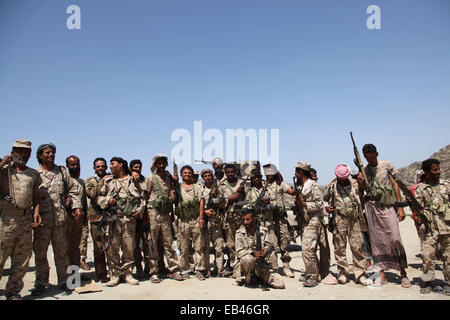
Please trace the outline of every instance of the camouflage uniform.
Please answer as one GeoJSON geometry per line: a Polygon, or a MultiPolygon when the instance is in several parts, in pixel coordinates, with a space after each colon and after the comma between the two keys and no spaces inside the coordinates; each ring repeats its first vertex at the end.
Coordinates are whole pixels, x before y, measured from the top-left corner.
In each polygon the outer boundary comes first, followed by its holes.
{"type": "Polygon", "coordinates": [[[42,181],[39,187],[40,199],[40,214],[42,218],[42,225],[34,230],[33,250],[35,255],[36,275],[36,285],[47,285],[49,280],[49,266],[47,258],[47,252],[50,241],[52,244],[59,286],[65,284],[67,277],[67,269],[69,265],[67,238],[67,222],[69,218],[65,206],[65,197],[68,196],[72,199],[72,209],[74,210],[82,207],[81,204],[79,184],[75,184],[64,167],[55,165],[51,171],[46,171],[40,166],[37,170],[39,173],[42,181]]]}
{"type": "MultiPolygon", "coordinates": [[[[111,245],[106,252],[107,260],[110,272],[111,279],[121,275],[130,276],[134,265],[134,256],[136,221],[129,212],[129,215],[123,212],[118,205],[117,214],[117,219],[114,225],[111,245]],[[122,251],[122,258],[120,255],[120,248],[122,251]]],[[[144,204],[142,200],[142,192],[139,185],[135,184],[131,176],[127,176],[120,179],[110,176],[105,177],[103,185],[100,189],[98,199],[99,206],[104,210],[108,208],[110,199],[118,196],[120,200],[129,197],[141,200],[136,210],[141,214],[144,204]]]]}
{"type": "MultiPolygon", "coordinates": [[[[208,271],[210,267],[210,247],[209,243],[212,242],[215,254],[215,262],[217,270],[218,275],[223,275],[224,271],[224,253],[223,249],[224,245],[223,232],[223,222],[224,218],[223,215],[219,215],[217,209],[215,209],[216,215],[212,217],[208,217],[207,229],[205,233],[205,244],[204,248],[205,262],[205,267],[208,271]]],[[[210,197],[210,193],[211,189],[203,185],[203,196],[205,200],[205,207],[208,202],[210,197]]],[[[216,199],[220,199],[220,194],[218,194],[216,199]]]]}
{"type": "Polygon", "coordinates": [[[94,263],[97,280],[106,279],[107,275],[107,271],[105,253],[102,248],[101,236],[101,232],[99,228],[99,223],[102,218],[102,214],[101,209],[98,205],[97,200],[100,189],[103,184],[100,177],[96,176],[93,176],[85,180],[86,193],[89,199],[90,204],[88,211],[88,219],[90,222],[90,226],[94,252],[94,263]]]}
{"type": "Polygon", "coordinates": [[[167,260],[169,272],[172,273],[178,270],[178,257],[176,253],[172,248],[173,239],[171,229],[171,219],[170,212],[160,212],[153,206],[152,202],[166,198],[170,198],[170,191],[173,190],[170,173],[166,170],[164,180],[157,174],[152,174],[146,179],[145,186],[145,190],[148,194],[149,198],[147,202],[147,209],[149,217],[152,243],[152,257],[150,257],[150,275],[156,275],[159,271],[158,260],[159,262],[159,253],[157,249],[157,241],[161,238],[162,240],[165,256],[167,260]]]}
{"type": "Polygon", "coordinates": [[[283,263],[284,267],[289,267],[289,262],[292,260],[288,252],[288,248],[290,243],[290,235],[288,227],[287,215],[284,203],[284,195],[290,188],[286,182],[282,181],[279,186],[275,181],[268,185],[268,189],[269,189],[274,198],[272,201],[275,201],[275,207],[273,211],[274,226],[275,232],[280,250],[281,254],[281,260],[283,263]]]}
{"type": "Polygon", "coordinates": [[[316,182],[310,179],[308,179],[304,184],[300,186],[300,192],[302,197],[306,203],[306,208],[301,208],[300,213],[301,217],[304,221],[304,227],[301,246],[302,246],[302,255],[305,267],[305,280],[310,279],[314,281],[320,281],[319,277],[324,278],[329,272],[329,261],[330,254],[327,239],[326,229],[324,227],[322,222],[323,204],[323,196],[316,182]],[[316,252],[318,245],[320,249],[320,261],[317,257],[316,252]]]}
{"type": "Polygon", "coordinates": [[[191,184],[192,188],[190,189],[185,189],[180,185],[180,195],[182,200],[179,202],[177,211],[178,219],[178,239],[180,254],[180,268],[183,274],[188,273],[190,268],[189,259],[192,246],[194,250],[194,257],[195,270],[200,271],[205,271],[205,254],[204,249],[206,245],[205,240],[206,239],[204,230],[201,229],[199,223],[199,205],[195,216],[188,216],[188,214],[185,210],[181,210],[180,207],[183,203],[196,200],[200,203],[200,200],[203,199],[203,189],[197,184],[191,184]]]}
{"type": "MultiPolygon", "coordinates": [[[[261,226],[267,227],[268,238],[271,243],[275,249],[275,253],[271,257],[271,263],[272,269],[277,270],[278,266],[276,251],[278,247],[278,243],[277,238],[275,232],[275,225],[273,217],[273,210],[276,206],[276,202],[275,195],[271,193],[271,189],[267,188],[264,197],[269,199],[272,201],[261,210],[261,218],[260,216],[261,226]]],[[[253,186],[246,192],[246,200],[249,207],[254,208],[257,200],[264,188],[258,189],[253,186]]]]}
{"type": "MultiPolygon", "coordinates": [[[[235,268],[236,270],[236,280],[239,281],[246,280],[247,284],[249,284],[252,275],[256,275],[266,283],[275,288],[285,289],[283,278],[280,275],[270,270],[271,268],[269,262],[274,254],[274,252],[264,260],[262,266],[258,265],[257,260],[251,253],[256,250],[256,231],[253,236],[246,231],[245,226],[241,226],[239,230],[236,233],[236,247],[237,263],[235,268]]],[[[268,230],[266,227],[261,226],[260,230],[262,246],[266,248],[271,244],[271,240],[269,239],[268,230]]]]}
{"type": "Polygon", "coordinates": [[[77,222],[72,214],[68,214],[67,223],[67,241],[68,249],[69,265],[75,265],[80,266],[81,257],[80,248],[82,233],[85,217],[85,213],[87,209],[87,205],[85,187],[83,179],[77,179],[70,177],[70,179],[74,185],[77,185],[78,195],[81,199],[82,210],[83,216],[81,216],[78,222],[77,222]]]}
{"type": "MultiPolygon", "coordinates": [[[[148,256],[149,250],[147,239],[145,238],[144,229],[142,224],[144,217],[147,213],[143,212],[143,218],[136,221],[136,228],[135,239],[136,245],[134,251],[134,258],[136,266],[141,266],[142,261],[144,260],[146,270],[149,270],[149,263],[150,257],[148,256]],[[144,253],[144,259],[141,252],[141,251],[144,253]],[[142,249],[140,245],[142,240],[142,249]]],[[[141,175],[139,182],[140,188],[144,193],[145,187],[145,177],[141,175]]],[[[146,207],[143,208],[146,212],[146,207]]]]}
{"type": "Polygon", "coordinates": [[[223,229],[225,234],[225,239],[229,257],[228,258],[232,268],[236,263],[235,236],[236,232],[242,224],[242,218],[239,212],[236,208],[232,209],[233,205],[228,203],[228,199],[232,194],[236,192],[241,185],[244,180],[238,179],[234,183],[230,183],[227,179],[223,179],[218,188],[220,193],[226,200],[221,204],[221,208],[219,210],[220,214],[224,215],[223,229]],[[226,212],[228,208],[229,212],[226,212]]]}
{"type": "MultiPolygon", "coordinates": [[[[6,297],[12,296],[20,293],[23,287],[23,278],[27,272],[29,263],[32,253],[32,230],[33,214],[32,210],[33,202],[33,190],[38,187],[41,181],[39,174],[36,170],[29,168],[23,171],[17,171],[11,167],[11,176],[13,188],[13,204],[3,199],[0,199],[0,280],[2,278],[4,265],[7,259],[11,256],[11,269],[7,284],[5,293],[6,297]]],[[[5,195],[9,195],[9,189],[8,168],[0,168],[0,194],[5,195]]]]}
{"type": "Polygon", "coordinates": [[[422,244],[422,248],[421,252],[423,264],[423,271],[422,280],[426,282],[434,280],[435,276],[435,262],[438,244],[440,244],[442,256],[444,281],[446,285],[450,285],[450,206],[449,202],[450,190],[450,181],[446,180],[440,180],[438,184],[434,186],[427,183],[420,183],[415,190],[415,196],[417,200],[424,208],[424,214],[430,222],[431,233],[425,234],[425,226],[422,224],[420,228],[425,235],[422,244]]]}
{"type": "Polygon", "coordinates": [[[351,249],[353,258],[353,271],[357,280],[364,274],[364,267],[365,259],[362,252],[363,240],[361,231],[360,222],[364,219],[359,195],[359,189],[357,181],[349,176],[350,186],[342,186],[336,179],[327,186],[324,195],[324,200],[328,202],[334,209],[334,215],[335,227],[333,231],[333,242],[336,261],[340,274],[348,275],[350,267],[347,262],[346,256],[347,238],[351,249]]]}

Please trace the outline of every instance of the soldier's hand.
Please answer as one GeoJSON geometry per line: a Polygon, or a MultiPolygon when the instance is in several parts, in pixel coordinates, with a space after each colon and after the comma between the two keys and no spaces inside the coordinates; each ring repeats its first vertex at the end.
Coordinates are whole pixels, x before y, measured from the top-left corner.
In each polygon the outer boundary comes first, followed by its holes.
{"type": "Polygon", "coordinates": [[[68,208],[71,207],[72,203],[72,199],[70,197],[66,197],[65,201],[65,205],[67,209],[68,208]]]}
{"type": "Polygon", "coordinates": [[[422,220],[418,214],[417,212],[413,212],[411,216],[411,217],[416,224],[420,226],[422,224],[422,220]]]}
{"type": "Polygon", "coordinates": [[[109,205],[114,206],[115,206],[117,202],[114,198],[110,198],[109,202],[108,200],[109,205]]]}
{"type": "Polygon", "coordinates": [[[327,213],[331,213],[335,211],[334,210],[333,206],[326,206],[325,209],[327,212],[327,213]]]}
{"type": "Polygon", "coordinates": [[[212,209],[206,209],[205,212],[205,214],[209,217],[213,216],[217,213],[212,209]]]}
{"type": "Polygon", "coordinates": [[[212,189],[212,197],[216,197],[218,192],[218,189],[214,187],[212,189]]]}
{"type": "Polygon", "coordinates": [[[10,154],[8,155],[7,155],[3,158],[1,162],[2,166],[6,164],[10,164],[11,163],[11,159],[12,159],[10,154]]]}
{"type": "Polygon", "coordinates": [[[199,225],[201,229],[205,227],[204,226],[205,222],[203,218],[199,218],[199,225]]]}
{"type": "Polygon", "coordinates": [[[297,206],[302,207],[306,207],[306,202],[301,200],[296,200],[295,203],[297,206]]]}
{"type": "Polygon", "coordinates": [[[403,221],[405,218],[405,216],[404,209],[400,207],[399,209],[398,207],[397,214],[397,215],[399,222],[403,221]]]}
{"type": "Polygon", "coordinates": [[[139,211],[138,210],[134,210],[132,216],[134,218],[138,217],[139,215],[139,211]]]}
{"type": "Polygon", "coordinates": [[[38,227],[41,224],[42,220],[42,219],[39,213],[35,213],[37,214],[34,214],[33,218],[33,222],[31,223],[31,227],[34,228],[38,227]]]}
{"type": "Polygon", "coordinates": [[[270,199],[268,198],[263,198],[262,201],[264,205],[266,205],[270,203],[270,199]]]}
{"type": "Polygon", "coordinates": [[[140,178],[140,177],[139,173],[138,173],[134,171],[132,171],[131,174],[132,177],[135,182],[138,183],[140,178]]]}
{"type": "Polygon", "coordinates": [[[76,222],[80,221],[82,216],[82,212],[80,208],[78,208],[74,210],[74,214],[75,220],[76,222]]]}
{"type": "Polygon", "coordinates": [[[238,200],[239,199],[239,195],[237,193],[233,193],[228,199],[229,202],[234,202],[238,200]]]}

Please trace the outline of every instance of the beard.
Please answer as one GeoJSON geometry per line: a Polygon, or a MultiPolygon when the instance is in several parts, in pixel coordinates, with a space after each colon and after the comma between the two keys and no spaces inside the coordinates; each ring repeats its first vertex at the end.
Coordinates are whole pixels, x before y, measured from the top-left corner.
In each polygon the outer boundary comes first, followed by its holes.
{"type": "Polygon", "coordinates": [[[73,168],[69,168],[69,172],[71,176],[79,176],[80,172],[80,171],[79,167],[78,169],[73,168]]]}
{"type": "Polygon", "coordinates": [[[13,156],[12,159],[13,162],[20,166],[25,166],[27,162],[22,156],[13,156]]]}

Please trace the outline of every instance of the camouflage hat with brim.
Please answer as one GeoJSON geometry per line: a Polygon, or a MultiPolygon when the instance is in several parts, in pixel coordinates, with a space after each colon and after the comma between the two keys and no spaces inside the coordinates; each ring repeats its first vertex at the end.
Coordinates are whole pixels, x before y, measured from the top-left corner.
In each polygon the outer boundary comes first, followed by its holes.
{"type": "Polygon", "coordinates": [[[13,145],[14,148],[24,148],[31,149],[31,145],[32,145],[31,141],[25,140],[16,140],[13,145]]]}
{"type": "Polygon", "coordinates": [[[310,164],[306,162],[298,161],[300,162],[297,162],[296,168],[298,168],[305,171],[310,172],[311,168],[311,164],[310,164]]]}
{"type": "Polygon", "coordinates": [[[152,172],[156,171],[157,167],[156,169],[156,161],[159,159],[166,159],[164,160],[168,161],[168,156],[164,154],[160,153],[157,154],[153,157],[151,166],[150,169],[151,167],[151,172],[152,172]]]}
{"type": "Polygon", "coordinates": [[[273,164],[263,165],[264,173],[266,176],[275,175],[278,173],[277,167],[273,164]]]}
{"type": "Polygon", "coordinates": [[[211,173],[213,176],[213,171],[210,169],[203,169],[200,174],[201,177],[203,177],[203,175],[207,173],[211,173]]]}

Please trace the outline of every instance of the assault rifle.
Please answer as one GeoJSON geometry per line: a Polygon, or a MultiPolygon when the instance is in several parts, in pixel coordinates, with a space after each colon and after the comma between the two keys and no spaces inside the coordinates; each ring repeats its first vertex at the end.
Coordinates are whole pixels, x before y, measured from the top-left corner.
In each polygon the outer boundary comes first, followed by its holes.
{"type": "MultiPolygon", "coordinates": [[[[295,205],[294,206],[294,207],[298,213],[296,218],[299,230],[299,233],[302,240],[303,230],[303,222],[304,216],[303,218],[303,213],[302,209],[295,205]]],[[[302,200],[300,193],[297,187],[296,179],[295,175],[293,178],[293,182],[295,191],[295,201],[302,200]]]]}
{"type": "MultiPolygon", "coordinates": [[[[112,243],[114,226],[116,222],[117,218],[117,210],[118,208],[117,203],[113,206],[110,206],[105,210],[102,211],[102,217],[99,223],[98,227],[100,231],[101,243],[102,249],[106,252],[109,248],[112,243]]],[[[117,201],[119,200],[119,194],[121,187],[116,193],[116,195],[112,197],[117,201]]]]}
{"type": "Polygon", "coordinates": [[[396,208],[409,206],[412,211],[417,213],[425,227],[425,234],[428,234],[431,230],[431,224],[427,217],[426,217],[424,213],[424,209],[416,199],[412,193],[404,183],[400,179],[395,177],[389,170],[388,173],[394,180],[407,198],[407,201],[403,202],[396,202],[394,205],[396,208]]]}
{"type": "Polygon", "coordinates": [[[362,175],[363,176],[363,180],[366,192],[370,193],[369,189],[370,191],[369,185],[370,187],[369,181],[365,172],[363,163],[362,162],[359,152],[354,140],[352,132],[350,130],[351,141],[352,139],[354,153],[355,157],[354,162],[356,166],[357,166],[359,171],[362,175]]]}
{"type": "Polygon", "coordinates": [[[328,230],[332,233],[336,227],[336,219],[335,221],[336,214],[336,210],[335,206],[336,198],[335,194],[333,191],[331,201],[331,205],[333,208],[334,209],[332,213],[329,213],[329,217],[328,230]]]}

